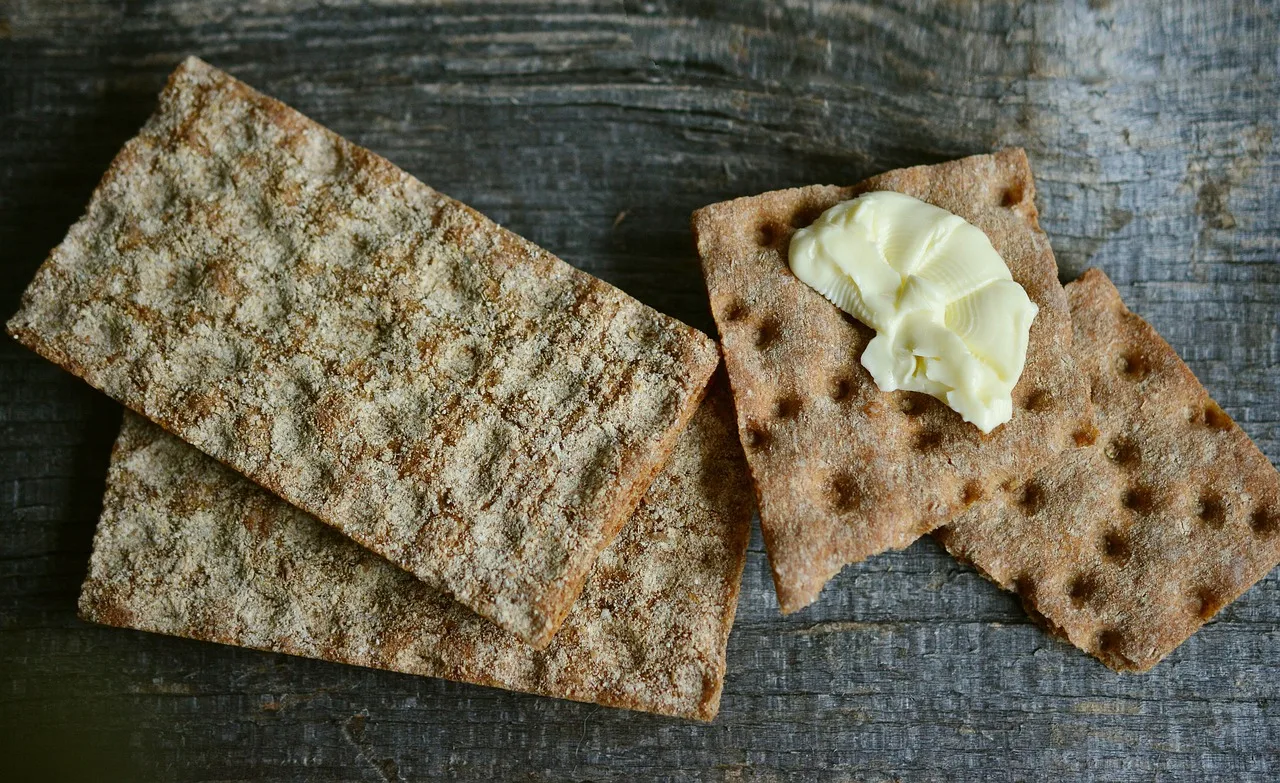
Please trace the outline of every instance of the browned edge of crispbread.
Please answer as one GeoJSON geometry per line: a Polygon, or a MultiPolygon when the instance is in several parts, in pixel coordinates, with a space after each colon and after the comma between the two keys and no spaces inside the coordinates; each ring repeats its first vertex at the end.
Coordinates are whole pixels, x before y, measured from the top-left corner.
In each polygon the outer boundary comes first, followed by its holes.
{"type": "MultiPolygon", "coordinates": [[[[742,577],[746,563],[746,552],[750,541],[752,514],[745,516],[745,523],[737,528],[736,538],[731,541],[730,551],[740,553],[729,581],[729,593],[726,599],[728,610],[723,624],[724,638],[719,646],[720,655],[715,662],[715,677],[711,680],[711,688],[704,687],[700,702],[698,719],[709,723],[715,718],[719,711],[727,668],[727,642],[734,626],[742,588],[742,577]]],[[[718,416],[730,423],[732,431],[736,433],[735,415],[727,373],[721,365],[708,383],[708,391],[704,404],[715,406],[718,416]]],[[[736,457],[740,462],[745,485],[753,486],[740,447],[740,442],[735,439],[724,445],[729,449],[737,452],[736,457]]],[[[723,477],[715,476],[712,480],[721,481],[723,477]]],[[[759,507],[752,502],[752,510],[759,507]]]]}
{"type": "Polygon", "coordinates": [[[651,485],[664,468],[690,421],[706,398],[708,390],[713,382],[719,362],[719,354],[717,348],[716,363],[708,369],[699,393],[691,397],[686,410],[681,412],[677,425],[666,434],[659,448],[660,457],[651,461],[649,471],[634,482],[630,491],[616,504],[613,514],[606,520],[605,531],[601,544],[573,575],[566,579],[558,589],[550,593],[542,608],[548,620],[541,633],[524,640],[536,649],[546,648],[572,608],[575,599],[580,594],[600,552],[607,548],[634,513],[651,485]]]}

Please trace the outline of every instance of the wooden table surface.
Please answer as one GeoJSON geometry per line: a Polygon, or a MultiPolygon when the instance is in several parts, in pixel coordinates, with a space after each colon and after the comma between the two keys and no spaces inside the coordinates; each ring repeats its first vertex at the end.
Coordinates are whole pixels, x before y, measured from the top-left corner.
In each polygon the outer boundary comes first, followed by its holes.
{"type": "MultiPolygon", "coordinates": [[[[1130,306],[1158,328],[1275,463],[1280,456],[1280,9],[1268,2],[925,2],[591,2],[472,2],[0,0],[0,315],[8,317],[35,268],[76,217],[111,156],[148,115],[167,72],[188,53],[202,56],[657,308],[712,331],[687,224],[691,209],[732,196],[815,182],[850,183],[879,170],[1024,145],[1037,175],[1041,219],[1055,246],[1064,281],[1097,264],[1115,279],[1130,306]]],[[[758,533],[752,542],[719,719],[708,725],[89,625],[74,617],[120,408],[5,338],[0,346],[0,772],[4,780],[582,780],[607,778],[693,780],[1274,780],[1280,777],[1280,573],[1273,573],[1147,675],[1119,676],[1032,626],[1017,603],[927,541],[846,569],[808,610],[780,617],[758,533]]]]}

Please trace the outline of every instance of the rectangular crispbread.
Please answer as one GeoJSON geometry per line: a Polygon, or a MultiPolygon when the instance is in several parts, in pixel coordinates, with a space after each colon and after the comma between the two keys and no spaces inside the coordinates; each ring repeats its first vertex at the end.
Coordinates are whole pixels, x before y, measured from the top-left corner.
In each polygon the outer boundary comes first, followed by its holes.
{"type": "Polygon", "coordinates": [[[1096,445],[1064,454],[1027,481],[1009,487],[936,533],[948,550],[1006,589],[1018,592],[1031,615],[1054,632],[1117,670],[1148,670],[1280,562],[1280,475],[1241,429],[1213,400],[1180,358],[1149,324],[1126,308],[1114,286],[1101,271],[1094,268],[1066,287],[1073,317],[1077,363],[1090,382],[1099,435],[1096,445]]]}
{"type": "Polygon", "coordinates": [[[815,186],[774,192],[712,205],[695,212],[693,228],[733,390],[740,432],[756,488],[764,536],[782,612],[791,612],[813,602],[825,583],[845,565],[889,549],[902,548],[996,490],[1003,483],[1024,478],[1059,452],[1092,440],[1092,422],[1087,391],[1071,356],[1071,326],[1052,251],[1038,224],[1031,171],[1021,149],[891,172],[851,187],[815,186]],[[899,191],[953,212],[983,230],[1040,312],[1032,325],[1026,367],[1013,393],[1015,412],[1011,421],[986,436],[939,400],[914,392],[882,393],[858,360],[874,332],[846,315],[789,272],[787,249],[794,230],[813,221],[823,210],[862,193],[879,190],[899,191]]]}
{"type": "Polygon", "coordinates": [[[634,509],[695,409],[719,358],[710,338],[638,302],[423,184],[388,162],[193,57],[176,69],[146,127],[119,152],[79,220],[37,273],[8,329],[17,339],[204,451],[535,645],[547,643],[577,595],[590,565],[634,509]]]}
{"type": "Polygon", "coordinates": [[[752,510],[749,484],[726,392],[709,397],[682,436],[669,462],[619,536],[599,557],[583,591],[555,639],[542,651],[531,647],[143,419],[128,413],[111,462],[106,499],[80,604],[83,618],[118,626],[705,720],[717,713],[725,665],[725,647],[736,607],[752,510]]]}

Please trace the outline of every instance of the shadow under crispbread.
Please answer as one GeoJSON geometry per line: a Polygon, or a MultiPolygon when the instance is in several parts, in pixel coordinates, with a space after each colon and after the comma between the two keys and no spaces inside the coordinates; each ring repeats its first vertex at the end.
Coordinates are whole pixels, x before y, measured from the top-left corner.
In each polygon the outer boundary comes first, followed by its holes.
{"type": "Polygon", "coordinates": [[[561,630],[545,650],[534,649],[138,416],[128,413],[113,455],[104,509],[80,603],[83,618],[112,625],[709,721],[717,713],[725,665],[725,648],[737,604],[752,509],[744,461],[734,433],[728,393],[722,391],[709,394],[635,514],[611,546],[602,553],[561,630]]]}
{"type": "Polygon", "coordinates": [[[949,551],[1006,589],[1018,592],[1032,615],[1054,632],[1118,670],[1148,670],[1280,562],[1280,475],[1234,421],[1214,403],[1186,365],[1152,327],[1125,307],[1116,289],[1100,270],[1093,269],[1066,287],[1073,317],[1077,363],[1088,376],[1100,436],[1094,446],[1065,454],[1032,477],[953,521],[936,534],[949,551]]]}
{"type": "Polygon", "coordinates": [[[774,192],[708,206],[694,213],[694,231],[734,393],[740,434],[748,454],[778,598],[784,613],[812,603],[825,583],[845,565],[889,549],[902,548],[1011,481],[1021,480],[1060,452],[1093,440],[1088,391],[1071,357],[1071,326],[1052,251],[1038,224],[1030,168],[1022,150],[1007,150],[942,164],[891,171],[850,188],[818,186],[774,192]],[[1025,370],[1013,393],[1014,419],[986,436],[939,400],[913,392],[882,393],[858,360],[873,334],[792,275],[786,254],[792,233],[835,204],[876,189],[902,192],[958,214],[984,231],[1039,311],[1031,329],[1025,370]]]}

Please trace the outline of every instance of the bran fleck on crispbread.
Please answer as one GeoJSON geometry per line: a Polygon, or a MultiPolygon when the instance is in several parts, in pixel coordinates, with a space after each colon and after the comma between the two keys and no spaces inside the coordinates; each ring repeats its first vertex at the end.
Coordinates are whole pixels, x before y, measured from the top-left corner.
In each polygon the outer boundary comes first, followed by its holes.
{"type": "Polygon", "coordinates": [[[694,213],[693,227],[733,389],[740,431],[756,488],[764,534],[781,609],[789,613],[814,601],[824,584],[845,565],[889,549],[904,547],[1009,481],[1023,479],[1059,452],[1092,441],[1093,430],[1087,389],[1071,358],[1071,326],[1052,251],[1037,221],[1033,180],[1022,150],[888,172],[851,188],[817,186],[773,192],[708,206],[694,213]],[[1013,394],[1013,420],[986,436],[937,399],[913,392],[882,393],[858,360],[873,331],[845,315],[789,272],[787,249],[793,231],[840,201],[877,189],[902,192],[951,211],[983,230],[1039,310],[1031,330],[1026,368],[1013,394]]]}
{"type": "Polygon", "coordinates": [[[572,267],[282,104],[192,57],[174,72],[150,121],[117,155],[83,215],[37,273],[8,329],[16,338],[179,436],[534,644],[546,644],[568,610],[591,564],[630,515],[699,402],[719,357],[711,339],[572,267]]]}
{"type": "Polygon", "coordinates": [[[1100,270],[1092,269],[1066,287],[1074,321],[1076,362],[1090,380],[1099,436],[1095,446],[1066,453],[1032,477],[961,516],[936,533],[947,549],[1001,586],[1019,593],[1033,618],[1116,670],[1148,670],[1280,562],[1280,475],[1236,423],[1214,403],[1186,365],[1152,327],[1125,307],[1116,289],[1100,270]]]}
{"type": "Polygon", "coordinates": [[[119,626],[705,720],[717,713],[725,666],[725,647],[736,607],[753,504],[727,391],[710,395],[683,434],[671,458],[622,532],[598,559],[582,593],[556,637],[545,650],[534,649],[139,417],[128,414],[113,456],[104,508],[80,605],[85,619],[119,626]]]}

